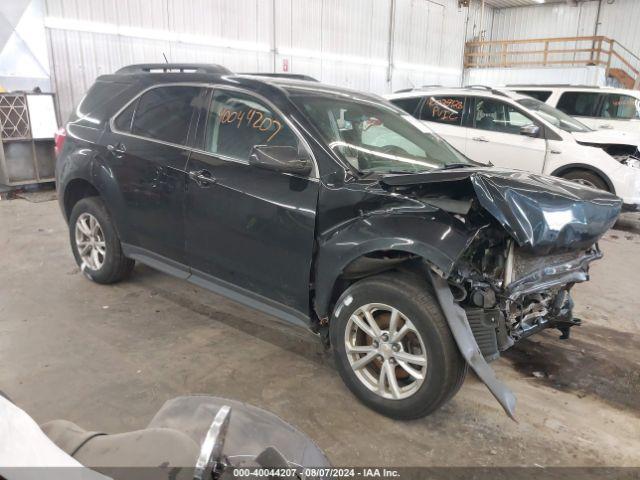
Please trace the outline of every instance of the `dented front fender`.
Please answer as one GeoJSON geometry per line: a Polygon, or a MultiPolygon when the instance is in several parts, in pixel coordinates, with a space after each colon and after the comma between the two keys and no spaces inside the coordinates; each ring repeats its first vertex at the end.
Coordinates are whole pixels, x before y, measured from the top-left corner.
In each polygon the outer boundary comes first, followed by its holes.
{"type": "Polygon", "coordinates": [[[328,316],[333,287],[348,265],[358,258],[371,253],[383,251],[405,252],[418,256],[440,271],[449,274],[460,255],[466,250],[477,234],[477,229],[469,230],[464,224],[445,212],[434,209],[433,211],[411,212],[376,212],[359,216],[332,229],[319,238],[315,277],[315,310],[320,318],[328,316]]]}

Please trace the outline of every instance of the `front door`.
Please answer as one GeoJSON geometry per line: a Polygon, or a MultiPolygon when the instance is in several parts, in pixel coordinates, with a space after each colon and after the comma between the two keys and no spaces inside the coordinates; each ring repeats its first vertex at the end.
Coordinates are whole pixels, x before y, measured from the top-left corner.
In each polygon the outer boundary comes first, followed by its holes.
{"type": "Polygon", "coordinates": [[[536,173],[542,173],[546,152],[546,140],[541,136],[534,138],[520,134],[521,127],[537,123],[524,112],[511,104],[487,97],[475,97],[475,106],[471,112],[472,126],[469,130],[466,155],[474,161],[506,168],[524,170],[536,173]]]}
{"type": "Polygon", "coordinates": [[[186,212],[186,247],[194,281],[206,282],[208,286],[266,311],[265,305],[274,306],[276,310],[293,311],[293,315],[301,318],[308,316],[311,263],[314,245],[316,208],[318,192],[317,171],[309,177],[282,173],[248,165],[250,151],[255,145],[292,146],[297,148],[301,155],[310,155],[307,147],[298,135],[271,105],[247,92],[221,88],[215,88],[203,128],[198,128],[202,141],[202,151],[192,153],[187,166],[190,177],[187,185],[186,212]]]}
{"type": "Polygon", "coordinates": [[[114,120],[113,129],[105,133],[103,144],[107,145],[111,174],[120,179],[117,183],[122,186],[123,205],[118,209],[124,213],[122,238],[129,255],[168,263],[185,264],[183,211],[186,181],[186,165],[190,150],[185,147],[189,140],[190,126],[196,111],[196,106],[205,90],[198,86],[159,86],[145,92],[120,113],[114,120]]]}

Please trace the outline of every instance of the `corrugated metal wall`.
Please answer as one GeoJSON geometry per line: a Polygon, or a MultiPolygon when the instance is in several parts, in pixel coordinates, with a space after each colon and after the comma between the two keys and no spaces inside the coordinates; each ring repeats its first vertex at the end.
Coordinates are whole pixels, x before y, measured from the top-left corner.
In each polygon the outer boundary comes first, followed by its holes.
{"type": "Polygon", "coordinates": [[[165,54],[169,62],[197,62],[220,63],[235,71],[291,72],[309,74],[325,82],[381,93],[413,85],[431,84],[460,85],[462,78],[462,62],[467,14],[467,9],[458,7],[458,0],[176,0],[47,0],[47,26],[53,72],[62,118],[66,118],[73,107],[98,75],[111,72],[127,64],[143,62],[163,62],[165,54]]]}
{"type": "MultiPolygon", "coordinates": [[[[612,38],[629,49],[636,55],[640,56],[640,0],[602,0],[581,1],[577,6],[562,4],[552,4],[526,7],[494,9],[493,16],[492,38],[497,40],[573,36],[591,36],[596,34],[596,22],[598,22],[597,34],[612,38]],[[598,9],[600,3],[600,12],[598,21],[598,9]]],[[[570,48],[576,45],[554,44],[553,48],[570,48]]],[[[568,59],[568,56],[555,55],[554,59],[568,59]]],[[[586,43],[580,43],[579,48],[590,48],[586,43]]],[[[640,69],[640,61],[633,60],[635,66],[640,69]]],[[[613,66],[617,66],[618,61],[614,59],[613,66]]]]}
{"type": "Polygon", "coordinates": [[[597,8],[597,2],[582,2],[576,6],[572,6],[565,4],[553,4],[525,7],[495,9],[493,13],[493,22],[492,37],[497,40],[574,36],[586,36],[593,35],[597,8]]]}

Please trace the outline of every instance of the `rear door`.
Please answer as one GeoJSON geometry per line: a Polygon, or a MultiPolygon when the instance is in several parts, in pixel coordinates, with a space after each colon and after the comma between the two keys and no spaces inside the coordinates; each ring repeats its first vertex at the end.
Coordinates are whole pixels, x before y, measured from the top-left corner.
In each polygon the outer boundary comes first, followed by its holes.
{"type": "Polygon", "coordinates": [[[316,209],[318,190],[317,171],[308,177],[277,172],[249,165],[250,150],[257,145],[295,146],[302,155],[312,155],[301,137],[273,105],[247,91],[221,87],[214,89],[208,111],[197,127],[201,150],[192,153],[187,166],[190,177],[187,186],[186,211],[186,246],[193,279],[260,309],[276,308],[280,317],[283,311],[290,312],[290,318],[306,318],[309,312],[309,298],[311,263],[314,245],[316,209]]]}
{"type": "Polygon", "coordinates": [[[463,123],[467,101],[467,97],[458,95],[427,95],[424,99],[418,113],[418,118],[431,128],[459,151],[466,155],[468,130],[463,123]]]}
{"type": "Polygon", "coordinates": [[[114,176],[121,187],[121,197],[124,203],[119,209],[125,213],[124,230],[121,234],[129,255],[144,256],[146,260],[160,260],[158,267],[175,262],[178,269],[186,276],[185,239],[184,235],[183,212],[186,175],[185,169],[189,153],[188,144],[197,104],[202,100],[204,88],[188,85],[156,86],[141,94],[115,117],[110,130],[103,135],[102,143],[106,145],[110,175],[114,176]]]}
{"type": "Polygon", "coordinates": [[[522,126],[539,123],[521,109],[509,103],[490,97],[475,96],[471,113],[469,133],[466,155],[473,160],[486,164],[491,164],[502,167],[542,173],[546,154],[546,142],[541,133],[539,137],[534,138],[520,134],[520,130],[522,126]]]}

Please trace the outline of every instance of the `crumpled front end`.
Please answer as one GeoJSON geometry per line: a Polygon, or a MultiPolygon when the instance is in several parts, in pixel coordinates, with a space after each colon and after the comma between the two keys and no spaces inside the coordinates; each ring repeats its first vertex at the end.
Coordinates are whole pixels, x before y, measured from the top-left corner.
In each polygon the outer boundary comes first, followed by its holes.
{"type": "Polygon", "coordinates": [[[468,209],[448,210],[469,229],[477,229],[474,239],[446,271],[435,269],[430,275],[441,305],[462,354],[498,400],[510,416],[514,415],[515,397],[495,376],[487,364],[520,340],[547,328],[559,328],[563,338],[569,338],[569,329],[581,321],[573,317],[571,291],[575,284],[589,280],[590,263],[603,256],[596,243],[615,222],[620,211],[621,201],[613,195],[558,179],[521,172],[475,169],[462,169],[453,171],[385,179],[389,186],[419,197],[425,202],[445,209],[449,208],[442,198],[448,196],[448,202],[468,202],[468,209]]]}

